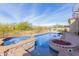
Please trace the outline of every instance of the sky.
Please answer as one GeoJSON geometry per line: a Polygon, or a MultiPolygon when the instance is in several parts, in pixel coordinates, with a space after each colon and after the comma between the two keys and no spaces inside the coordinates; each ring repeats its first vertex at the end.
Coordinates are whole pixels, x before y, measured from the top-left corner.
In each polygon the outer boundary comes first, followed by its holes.
{"type": "Polygon", "coordinates": [[[56,24],[68,24],[68,20],[71,16],[72,18],[72,15],[73,11],[72,13],[73,6],[76,4],[71,4],[65,3],[67,4],[61,3],[15,3],[11,4],[13,3],[9,4],[11,3],[5,3],[7,4],[3,3],[5,4],[0,4],[0,23],[9,23],[7,24],[12,23],[18,23],[24,21],[26,21],[32,24],[32,25],[39,26],[50,26],[56,24]]]}

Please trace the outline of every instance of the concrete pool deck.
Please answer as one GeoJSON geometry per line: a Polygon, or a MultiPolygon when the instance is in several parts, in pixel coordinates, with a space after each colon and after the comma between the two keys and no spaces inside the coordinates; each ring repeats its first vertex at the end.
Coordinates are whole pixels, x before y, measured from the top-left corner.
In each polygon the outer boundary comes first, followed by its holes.
{"type": "Polygon", "coordinates": [[[78,51],[74,51],[70,52],[65,49],[61,49],[63,50],[60,50],[58,56],[79,56],[79,52],[78,51]]]}

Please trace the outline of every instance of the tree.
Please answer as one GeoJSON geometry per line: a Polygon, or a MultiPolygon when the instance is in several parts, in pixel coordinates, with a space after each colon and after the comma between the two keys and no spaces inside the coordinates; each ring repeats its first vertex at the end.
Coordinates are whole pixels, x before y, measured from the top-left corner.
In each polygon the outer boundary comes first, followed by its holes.
{"type": "Polygon", "coordinates": [[[31,24],[27,22],[22,22],[20,23],[15,25],[15,29],[18,30],[28,30],[32,29],[31,24]]]}
{"type": "Polygon", "coordinates": [[[4,38],[4,36],[8,31],[9,29],[7,25],[1,25],[0,28],[0,34],[1,32],[3,36],[4,38]]]}

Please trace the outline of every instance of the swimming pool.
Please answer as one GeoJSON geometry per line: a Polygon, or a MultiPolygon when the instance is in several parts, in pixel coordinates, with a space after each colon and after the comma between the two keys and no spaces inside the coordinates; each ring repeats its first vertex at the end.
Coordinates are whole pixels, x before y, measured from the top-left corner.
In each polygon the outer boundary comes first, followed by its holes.
{"type": "Polygon", "coordinates": [[[2,44],[6,46],[7,45],[15,44],[23,40],[25,40],[31,37],[23,36],[22,36],[20,37],[13,37],[7,38],[3,40],[5,42],[2,44]]]}
{"type": "Polygon", "coordinates": [[[51,55],[55,56],[58,55],[58,52],[54,50],[52,50],[49,46],[48,41],[54,39],[60,39],[62,35],[61,34],[53,33],[45,33],[47,34],[38,35],[34,36],[36,37],[36,46],[35,50],[31,52],[33,56],[53,56],[51,55]]]}
{"type": "MultiPolygon", "coordinates": [[[[45,34],[35,35],[36,42],[35,43],[35,49],[30,53],[34,56],[51,56],[54,55],[52,56],[59,54],[57,52],[51,49],[50,48],[48,44],[48,41],[53,39],[57,39],[61,38],[62,35],[61,34],[53,33],[43,33],[45,34]]],[[[29,38],[31,37],[24,36],[20,36],[22,37],[9,38],[5,39],[4,41],[4,45],[8,45],[18,43],[18,42],[29,38]]]]}

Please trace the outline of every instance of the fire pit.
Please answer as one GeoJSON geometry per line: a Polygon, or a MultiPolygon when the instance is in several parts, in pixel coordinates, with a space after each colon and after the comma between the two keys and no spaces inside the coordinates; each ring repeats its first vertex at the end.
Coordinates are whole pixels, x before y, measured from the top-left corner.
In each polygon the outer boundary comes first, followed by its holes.
{"type": "Polygon", "coordinates": [[[53,49],[57,51],[59,51],[64,48],[65,49],[72,48],[74,46],[71,44],[72,43],[64,40],[60,40],[54,39],[55,40],[50,40],[49,42],[49,46],[53,49]]]}
{"type": "Polygon", "coordinates": [[[52,43],[63,45],[71,45],[71,43],[63,40],[52,40],[52,43]]]}

